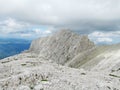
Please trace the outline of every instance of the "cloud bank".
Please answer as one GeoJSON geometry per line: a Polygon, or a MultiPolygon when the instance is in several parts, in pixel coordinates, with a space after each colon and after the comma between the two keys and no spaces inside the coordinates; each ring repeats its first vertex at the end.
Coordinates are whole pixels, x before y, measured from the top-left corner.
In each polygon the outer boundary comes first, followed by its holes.
{"type": "MultiPolygon", "coordinates": [[[[15,32],[24,34],[21,36],[29,36],[34,32],[35,36],[38,32],[42,34],[39,35],[47,34],[44,32],[48,32],[50,33],[55,30],[63,28],[69,28],[75,31],[80,33],[87,34],[93,38],[91,35],[94,33],[98,32],[102,33],[104,32],[109,33],[113,32],[117,33],[113,35],[117,35],[120,30],[120,0],[58,0],[60,1],[56,0],[0,0],[0,33],[15,33],[15,32]],[[28,32],[30,33],[26,33],[26,31],[28,32]],[[37,33],[36,31],[37,28],[37,33]],[[41,27],[42,25],[42,29],[41,27]]],[[[108,42],[112,42],[115,36],[111,36],[108,40],[108,36],[105,36],[105,38],[100,38],[96,41],[100,42],[104,42],[102,41],[108,42]]]]}

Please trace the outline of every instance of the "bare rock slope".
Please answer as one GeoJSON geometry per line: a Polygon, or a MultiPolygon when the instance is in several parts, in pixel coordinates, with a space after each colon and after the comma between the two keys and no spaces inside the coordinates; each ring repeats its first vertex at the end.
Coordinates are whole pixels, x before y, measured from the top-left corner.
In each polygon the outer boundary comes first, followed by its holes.
{"type": "Polygon", "coordinates": [[[82,69],[76,69],[64,66],[62,66],[39,57],[35,54],[31,53],[24,53],[11,57],[5,59],[0,61],[0,90],[120,90],[120,77],[117,73],[117,75],[114,73],[109,73],[98,71],[89,71],[82,69]]]}
{"type": "Polygon", "coordinates": [[[73,31],[66,30],[62,30],[58,32],[51,36],[46,37],[44,38],[40,38],[36,40],[33,41],[30,48],[30,51],[35,52],[39,54],[39,56],[43,57],[47,59],[50,59],[58,63],[63,65],[67,62],[72,59],[78,54],[89,50],[93,48],[94,48],[94,43],[88,39],[89,38],[85,35],[81,35],[81,36],[77,34],[72,32],[73,31]]]}
{"type": "Polygon", "coordinates": [[[47,37],[38,39],[32,42],[29,52],[25,52],[18,55],[13,56],[0,60],[0,90],[120,90],[120,46],[118,43],[117,45],[103,46],[96,47],[93,42],[90,41],[87,36],[80,36],[77,34],[72,33],[71,31],[67,31],[63,30],[63,31],[57,33],[52,36],[47,37]],[[75,67],[73,68],[70,67],[75,67]]]}

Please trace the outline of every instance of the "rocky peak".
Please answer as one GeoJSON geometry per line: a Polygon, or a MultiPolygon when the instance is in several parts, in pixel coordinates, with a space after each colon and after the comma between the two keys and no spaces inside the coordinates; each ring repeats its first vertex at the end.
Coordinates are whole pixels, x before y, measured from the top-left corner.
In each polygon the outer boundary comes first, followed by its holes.
{"type": "Polygon", "coordinates": [[[82,52],[86,51],[93,48],[94,47],[94,43],[89,40],[88,37],[89,36],[84,35],[80,35],[69,30],[61,30],[55,33],[51,36],[40,38],[33,41],[30,48],[30,51],[34,52],[39,54],[39,56],[43,57],[49,60],[52,60],[56,62],[61,64],[65,64],[68,61],[72,59],[78,54],[82,52]]]}

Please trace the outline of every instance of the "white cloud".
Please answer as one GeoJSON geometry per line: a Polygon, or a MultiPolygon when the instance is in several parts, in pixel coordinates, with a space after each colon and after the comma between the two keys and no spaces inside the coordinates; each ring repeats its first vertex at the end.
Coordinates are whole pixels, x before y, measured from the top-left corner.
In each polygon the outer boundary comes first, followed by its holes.
{"type": "Polygon", "coordinates": [[[25,22],[14,20],[16,19],[10,18],[6,18],[8,19],[2,20],[0,22],[0,37],[8,37],[17,38],[15,37],[20,38],[27,38],[31,39],[34,38],[41,37],[51,34],[53,29],[54,29],[54,28],[43,26],[39,27],[41,26],[37,26],[33,24],[33,25],[30,24],[25,22]]]}
{"type": "Polygon", "coordinates": [[[120,37],[120,31],[113,31],[105,32],[99,31],[95,31],[89,34],[90,37],[102,37],[100,38],[104,37],[102,38],[107,37],[120,37]]]}
{"type": "Polygon", "coordinates": [[[42,34],[42,33],[41,29],[38,29],[38,28],[33,31],[37,34],[42,34]]]}
{"type": "Polygon", "coordinates": [[[35,28],[37,29],[33,30],[34,34],[41,36],[46,36],[50,34],[51,34],[53,29],[48,28],[50,29],[48,30],[49,29],[43,30],[39,28],[35,28]]]}
{"type": "Polygon", "coordinates": [[[14,32],[24,31],[25,26],[26,27],[29,27],[29,24],[28,23],[20,22],[19,20],[19,22],[12,18],[7,18],[9,19],[6,19],[2,21],[0,21],[0,33],[3,34],[16,33],[14,32]]]}
{"type": "Polygon", "coordinates": [[[119,33],[120,31],[116,31],[106,32],[96,31],[94,32],[93,32],[88,35],[90,39],[94,41],[96,44],[101,43],[117,43],[120,41],[118,40],[120,37],[119,33]],[[115,39],[115,40],[114,41],[114,39],[115,39]]]}
{"type": "Polygon", "coordinates": [[[88,36],[99,37],[107,37],[114,36],[113,32],[111,32],[107,33],[103,32],[96,31],[92,33],[88,36]]]}
{"type": "Polygon", "coordinates": [[[4,0],[0,0],[0,14],[2,15],[6,15],[6,14],[10,16],[16,17],[22,20],[24,20],[34,22],[41,24],[49,24],[58,25],[63,24],[61,25],[68,24],[73,24],[79,22],[87,22],[91,21],[93,22],[97,20],[99,25],[101,22],[105,21],[109,22],[110,21],[114,21],[119,19],[120,21],[120,0],[115,0],[117,1],[111,0],[59,0],[61,1],[55,0],[4,0]]]}
{"type": "Polygon", "coordinates": [[[100,42],[112,42],[113,41],[112,38],[108,38],[104,37],[105,38],[97,38],[97,41],[100,42]]]}
{"type": "Polygon", "coordinates": [[[20,34],[20,36],[25,38],[26,37],[31,37],[33,35],[29,33],[28,34],[24,33],[26,34],[20,34]]]}
{"type": "Polygon", "coordinates": [[[41,36],[39,35],[44,36],[49,34],[54,30],[65,28],[70,28],[70,29],[78,31],[80,33],[89,34],[90,38],[94,40],[96,42],[110,42],[112,38],[113,39],[120,36],[120,0],[0,0],[0,35],[8,34],[13,33],[17,36],[30,36],[32,32],[32,37],[41,36]],[[45,29],[38,27],[42,25],[48,27],[45,29]],[[5,21],[4,18],[8,18],[5,21]],[[104,33],[105,30],[108,33],[104,33]]]}
{"type": "Polygon", "coordinates": [[[50,30],[46,30],[45,33],[48,34],[52,33],[52,31],[50,30]]]}
{"type": "Polygon", "coordinates": [[[4,21],[4,25],[5,23],[7,27],[12,28],[20,27],[24,26],[20,24],[15,21],[14,19],[10,18],[9,19],[4,21]]]}

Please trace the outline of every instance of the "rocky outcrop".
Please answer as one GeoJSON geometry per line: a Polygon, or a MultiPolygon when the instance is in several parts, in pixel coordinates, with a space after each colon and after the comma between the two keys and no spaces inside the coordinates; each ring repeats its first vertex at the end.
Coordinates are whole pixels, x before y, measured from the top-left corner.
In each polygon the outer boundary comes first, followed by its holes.
{"type": "Polygon", "coordinates": [[[73,31],[67,30],[62,30],[56,33],[51,36],[45,37],[44,38],[40,38],[36,40],[33,41],[30,48],[30,51],[38,53],[39,55],[40,56],[50,60],[50,59],[58,63],[63,65],[67,62],[71,60],[77,55],[80,53],[87,51],[91,49],[95,46],[93,42],[88,39],[88,36],[84,35],[80,35],[72,32],[73,31]]]}

